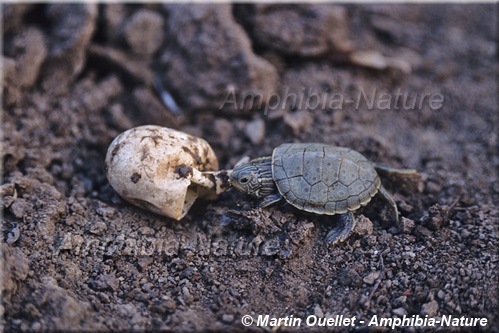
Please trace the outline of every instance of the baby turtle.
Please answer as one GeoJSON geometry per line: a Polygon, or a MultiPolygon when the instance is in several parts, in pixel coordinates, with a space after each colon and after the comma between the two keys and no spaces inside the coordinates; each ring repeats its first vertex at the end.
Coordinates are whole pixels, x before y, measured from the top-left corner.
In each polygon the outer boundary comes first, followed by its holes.
{"type": "Polygon", "coordinates": [[[397,206],[392,198],[382,185],[374,164],[369,161],[362,155],[352,149],[317,143],[295,143],[293,144],[283,144],[274,149],[272,156],[257,158],[245,163],[237,165],[230,175],[231,184],[239,190],[260,199],[259,206],[266,207],[284,199],[288,203],[300,210],[321,215],[340,215],[340,224],[328,233],[326,240],[330,245],[344,241],[354,229],[356,222],[352,212],[367,204],[373,196],[379,193],[386,199],[393,211],[395,222],[399,222],[397,206]]]}

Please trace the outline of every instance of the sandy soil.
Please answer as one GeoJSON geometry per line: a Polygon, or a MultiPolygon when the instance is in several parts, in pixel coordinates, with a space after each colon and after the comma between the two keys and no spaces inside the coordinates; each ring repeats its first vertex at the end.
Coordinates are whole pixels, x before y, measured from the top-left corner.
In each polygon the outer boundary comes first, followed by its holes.
{"type": "MultiPolygon", "coordinates": [[[[472,327],[477,331],[499,331],[498,300],[498,201],[497,5],[191,5],[64,5],[4,4],[4,22],[2,152],[3,167],[2,282],[1,326],[7,331],[105,331],[114,330],[223,331],[244,330],[259,332],[271,329],[256,326],[258,315],[304,319],[300,327],[282,327],[277,330],[321,331],[304,323],[308,316],[357,318],[357,329],[376,330],[367,324],[373,318],[440,318],[446,316],[488,319],[488,325],[472,327]],[[143,124],[155,124],[178,129],[207,139],[217,154],[221,168],[231,168],[242,156],[267,156],[277,144],[288,142],[324,142],[353,148],[372,160],[395,167],[418,169],[422,183],[404,185],[403,180],[386,174],[382,180],[397,203],[403,220],[399,227],[394,226],[385,203],[377,197],[356,215],[359,222],[351,238],[329,250],[323,239],[336,220],[305,214],[286,206],[257,209],[255,202],[234,190],[224,194],[215,202],[197,204],[180,223],[142,210],[124,202],[108,184],[103,166],[106,151],[113,138],[126,129],[143,124]],[[392,60],[384,71],[351,64],[350,51],[375,50],[392,60]],[[247,103],[222,103],[231,90],[238,102],[246,94],[259,94],[263,102],[261,109],[247,103]],[[273,98],[289,93],[301,96],[310,103],[288,103],[282,108],[271,108],[273,98]],[[163,104],[156,88],[156,77],[182,110],[163,104]],[[313,103],[313,95],[327,100],[336,94],[354,102],[313,103]],[[256,322],[245,329],[240,319],[250,314],[256,322]],[[442,103],[429,104],[430,96],[442,96],[442,103]],[[373,106],[360,98],[375,95],[373,106]],[[411,97],[422,102],[412,106],[411,97]]],[[[438,325],[408,331],[436,331],[444,329],[438,325]]],[[[335,326],[334,331],[354,331],[353,327],[335,326]]],[[[471,328],[452,327],[456,331],[467,331],[471,328]]]]}

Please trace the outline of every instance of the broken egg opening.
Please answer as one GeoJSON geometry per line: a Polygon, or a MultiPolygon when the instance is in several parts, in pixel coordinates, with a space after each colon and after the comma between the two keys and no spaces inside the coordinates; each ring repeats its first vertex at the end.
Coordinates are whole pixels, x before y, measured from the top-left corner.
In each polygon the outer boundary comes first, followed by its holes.
{"type": "Polygon", "coordinates": [[[115,138],[109,147],[106,156],[106,172],[109,183],[118,194],[128,202],[152,212],[179,220],[183,218],[198,198],[213,199],[220,193],[226,190],[230,187],[228,180],[228,171],[218,171],[218,161],[210,145],[203,139],[169,128],[151,125],[146,125],[127,130],[115,138]]]}

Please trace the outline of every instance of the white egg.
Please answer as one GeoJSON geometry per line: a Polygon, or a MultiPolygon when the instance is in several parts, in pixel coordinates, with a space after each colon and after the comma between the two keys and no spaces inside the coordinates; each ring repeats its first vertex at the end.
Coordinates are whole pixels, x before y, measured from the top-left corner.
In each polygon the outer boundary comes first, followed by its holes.
{"type": "Polygon", "coordinates": [[[151,125],[145,125],[127,130],[114,139],[108,149],[106,157],[106,171],[109,182],[116,192],[128,202],[152,212],[179,220],[185,216],[197,198],[214,199],[220,193],[230,188],[228,177],[228,171],[218,171],[218,161],[210,145],[203,139],[173,129],[151,125]]]}

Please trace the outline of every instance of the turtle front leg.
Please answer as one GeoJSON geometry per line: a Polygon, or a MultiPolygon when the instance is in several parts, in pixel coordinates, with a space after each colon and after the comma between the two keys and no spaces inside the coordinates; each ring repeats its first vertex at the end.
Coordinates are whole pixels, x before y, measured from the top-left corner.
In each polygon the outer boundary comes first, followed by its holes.
{"type": "Polygon", "coordinates": [[[330,247],[337,243],[345,241],[354,229],[356,224],[356,220],[352,213],[353,212],[348,212],[339,216],[339,221],[338,225],[331,230],[327,235],[325,239],[330,247]]]}
{"type": "Polygon", "coordinates": [[[271,194],[264,197],[261,200],[258,204],[259,207],[267,207],[275,203],[279,202],[282,198],[281,194],[277,192],[272,194],[271,194]]]}

